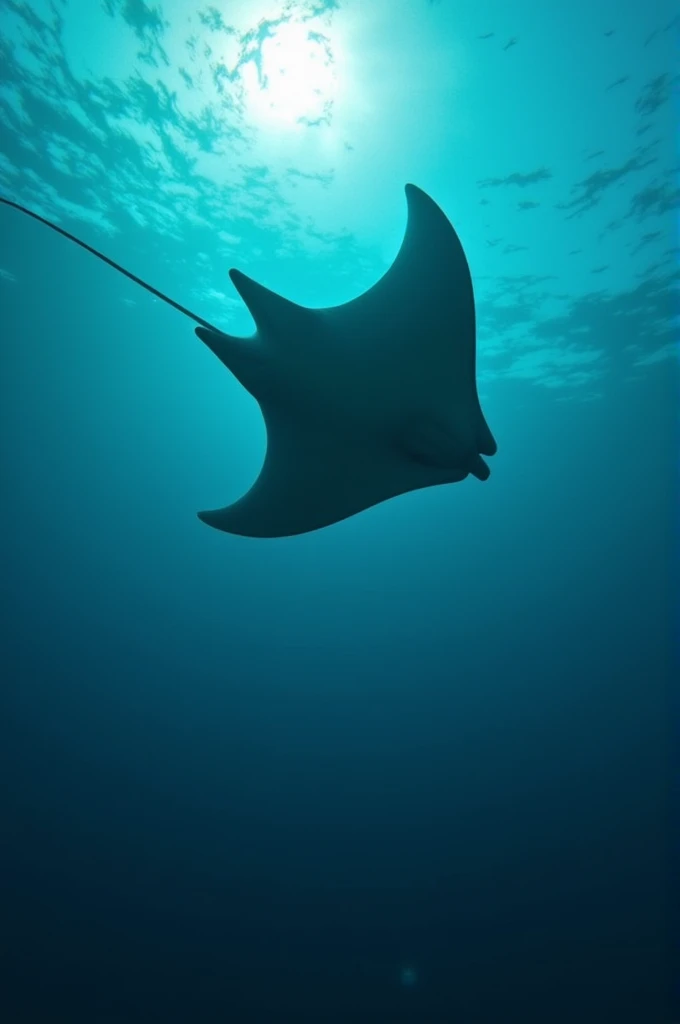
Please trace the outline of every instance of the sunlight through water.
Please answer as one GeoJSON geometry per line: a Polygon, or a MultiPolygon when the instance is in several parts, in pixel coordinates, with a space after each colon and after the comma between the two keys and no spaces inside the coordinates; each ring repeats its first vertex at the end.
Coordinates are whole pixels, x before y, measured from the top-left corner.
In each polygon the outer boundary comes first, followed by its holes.
{"type": "Polygon", "coordinates": [[[305,24],[288,22],[279,26],[262,42],[259,62],[250,61],[243,70],[243,81],[250,115],[259,123],[291,127],[329,122],[333,103],[338,93],[337,46],[331,51],[330,40],[326,35],[309,29],[305,24]]]}

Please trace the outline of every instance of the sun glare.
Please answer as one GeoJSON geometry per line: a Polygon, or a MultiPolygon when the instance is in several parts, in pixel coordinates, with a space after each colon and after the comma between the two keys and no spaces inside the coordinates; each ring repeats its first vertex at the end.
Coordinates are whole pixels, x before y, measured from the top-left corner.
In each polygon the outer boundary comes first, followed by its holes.
{"type": "Polygon", "coordinates": [[[244,83],[251,113],[259,123],[266,122],[288,127],[329,121],[331,108],[337,93],[336,52],[331,52],[329,39],[320,33],[312,31],[305,24],[285,23],[261,44],[259,68],[252,60],[244,69],[244,83]]]}

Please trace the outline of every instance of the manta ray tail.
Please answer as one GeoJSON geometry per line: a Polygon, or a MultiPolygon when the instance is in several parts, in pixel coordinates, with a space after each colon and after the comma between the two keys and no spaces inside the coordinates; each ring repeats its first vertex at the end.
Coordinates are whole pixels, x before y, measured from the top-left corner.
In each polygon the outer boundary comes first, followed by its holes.
{"type": "Polygon", "coordinates": [[[125,276],[203,327],[215,332],[220,333],[218,329],[211,324],[175,301],[72,234],[27,208],[4,197],[0,197],[0,203],[24,213],[65,237],[95,256],[125,276]]]}

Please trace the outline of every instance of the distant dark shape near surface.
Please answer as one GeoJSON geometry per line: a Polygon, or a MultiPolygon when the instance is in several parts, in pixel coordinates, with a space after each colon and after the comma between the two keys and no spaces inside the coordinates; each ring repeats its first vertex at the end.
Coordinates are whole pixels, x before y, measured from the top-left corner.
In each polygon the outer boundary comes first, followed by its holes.
{"type": "Polygon", "coordinates": [[[198,513],[202,521],[224,532],[254,537],[281,537],[306,533],[330,525],[407,491],[464,480],[470,474],[484,481],[490,474],[482,455],[493,456],[498,448],[481,411],[476,384],[476,338],[473,288],[466,257],[455,230],[438,205],[418,187],[407,184],[408,222],[401,248],[385,275],[362,295],[342,305],[320,309],[302,307],[274,293],[235,269],[229,277],[249,309],[257,329],[246,338],[225,334],[68,233],[15,203],[1,200],[56,229],[200,324],[195,332],[260,404],[267,432],[266,458],[256,482],[244,496],[225,508],[198,513]]]}

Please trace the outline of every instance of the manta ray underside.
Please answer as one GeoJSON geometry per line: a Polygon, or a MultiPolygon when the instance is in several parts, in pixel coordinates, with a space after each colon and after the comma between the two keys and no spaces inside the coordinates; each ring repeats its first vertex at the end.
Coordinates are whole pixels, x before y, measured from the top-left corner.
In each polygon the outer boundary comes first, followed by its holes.
{"type": "Polygon", "coordinates": [[[195,332],[259,403],[268,433],[266,455],[258,479],[244,496],[226,508],[198,513],[202,521],[225,532],[255,537],[279,537],[300,534],[328,526],[399,494],[424,487],[460,481],[471,474],[484,481],[490,472],[481,455],[492,456],[498,448],[482,414],[476,387],[475,306],[467,259],[454,228],[434,201],[415,185],[407,185],[408,221],[404,239],[392,266],[370,290],[343,305],[320,309],[302,307],[270,291],[235,269],[229,276],[253,317],[256,333],[247,339],[223,333],[73,236],[17,204],[2,200],[62,233],[201,324],[195,332]]]}

